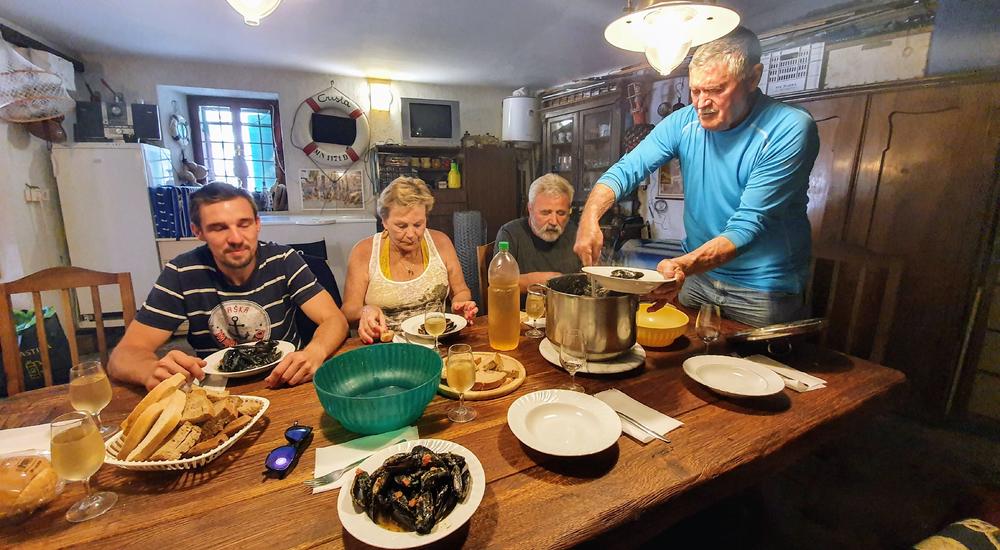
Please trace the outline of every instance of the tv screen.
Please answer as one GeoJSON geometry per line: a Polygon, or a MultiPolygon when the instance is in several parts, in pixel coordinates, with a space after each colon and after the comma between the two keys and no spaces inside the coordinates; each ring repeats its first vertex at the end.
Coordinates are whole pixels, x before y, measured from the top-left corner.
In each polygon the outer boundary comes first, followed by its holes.
{"type": "Polygon", "coordinates": [[[356,139],[357,135],[357,125],[356,120],[348,117],[343,117],[313,113],[311,118],[312,132],[313,140],[318,143],[324,143],[348,146],[352,145],[356,139]]]}
{"type": "Polygon", "coordinates": [[[411,102],[409,106],[410,122],[410,137],[417,138],[437,138],[448,139],[453,137],[452,132],[452,106],[446,105],[411,102]]]}

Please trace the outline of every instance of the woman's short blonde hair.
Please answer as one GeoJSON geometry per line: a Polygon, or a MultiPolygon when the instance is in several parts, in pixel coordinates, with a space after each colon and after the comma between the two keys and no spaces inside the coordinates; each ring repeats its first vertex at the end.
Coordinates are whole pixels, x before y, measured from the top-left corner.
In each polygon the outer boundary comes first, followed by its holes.
{"type": "Polygon", "coordinates": [[[434,198],[425,182],[419,178],[407,177],[398,177],[389,184],[381,193],[377,202],[378,214],[384,220],[388,218],[389,210],[393,207],[400,207],[407,208],[417,206],[424,206],[427,213],[432,210],[434,203],[434,198]]]}

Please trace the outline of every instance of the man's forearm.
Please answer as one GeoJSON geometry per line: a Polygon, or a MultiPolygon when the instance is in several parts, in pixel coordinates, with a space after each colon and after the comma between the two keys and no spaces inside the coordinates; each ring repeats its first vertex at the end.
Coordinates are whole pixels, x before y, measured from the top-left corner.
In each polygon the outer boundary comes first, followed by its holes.
{"type": "Polygon", "coordinates": [[[154,352],[119,345],[113,351],[109,359],[108,370],[111,377],[117,381],[137,385],[144,385],[153,373],[156,367],[158,358],[154,352]]]}
{"type": "Polygon", "coordinates": [[[598,182],[594,187],[589,195],[581,215],[580,223],[583,224],[587,223],[598,224],[600,219],[616,202],[616,197],[614,191],[604,183],[598,182]]]}
{"type": "Polygon", "coordinates": [[[305,349],[321,353],[324,359],[330,357],[341,345],[347,336],[348,330],[348,325],[345,318],[342,316],[331,315],[318,326],[312,339],[305,349]]]}
{"type": "Polygon", "coordinates": [[[709,271],[731,260],[737,256],[738,251],[735,245],[727,237],[719,236],[708,241],[696,249],[673,260],[680,265],[686,276],[709,271]]]}

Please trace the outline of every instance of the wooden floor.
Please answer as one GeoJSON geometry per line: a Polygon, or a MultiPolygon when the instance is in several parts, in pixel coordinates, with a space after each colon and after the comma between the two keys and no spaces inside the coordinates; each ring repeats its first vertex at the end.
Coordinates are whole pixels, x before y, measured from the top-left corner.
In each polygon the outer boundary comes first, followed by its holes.
{"type": "Polygon", "coordinates": [[[907,548],[952,522],[974,516],[1000,525],[1000,432],[994,430],[992,437],[963,430],[929,427],[904,417],[886,413],[862,431],[821,449],[764,483],[685,520],[649,543],[647,548],[684,547],[768,549],[829,548],[886,549],[907,548]]]}

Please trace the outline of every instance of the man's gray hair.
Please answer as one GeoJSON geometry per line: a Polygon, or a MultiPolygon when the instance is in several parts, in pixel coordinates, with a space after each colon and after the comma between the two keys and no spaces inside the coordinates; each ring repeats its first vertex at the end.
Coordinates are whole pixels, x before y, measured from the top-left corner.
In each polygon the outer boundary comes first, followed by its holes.
{"type": "Polygon", "coordinates": [[[700,69],[721,62],[727,67],[727,71],[730,76],[743,80],[750,78],[753,74],[753,67],[760,63],[761,53],[761,46],[758,36],[745,27],[738,27],[725,36],[697,47],[689,66],[700,69]]]}
{"type": "Polygon", "coordinates": [[[547,173],[534,180],[529,188],[528,197],[528,203],[533,204],[537,195],[542,194],[556,195],[559,194],[567,196],[571,203],[574,195],[574,188],[565,178],[553,173],[547,173]]]}

